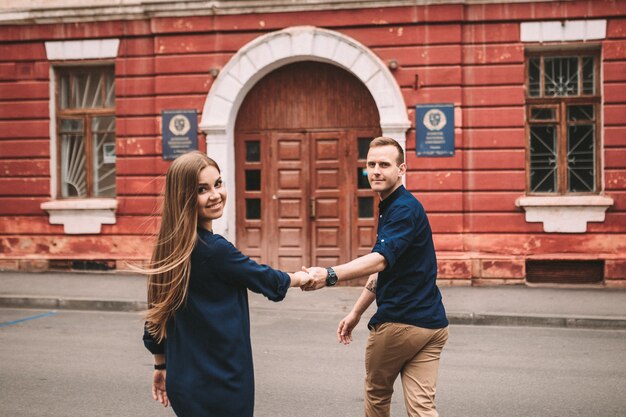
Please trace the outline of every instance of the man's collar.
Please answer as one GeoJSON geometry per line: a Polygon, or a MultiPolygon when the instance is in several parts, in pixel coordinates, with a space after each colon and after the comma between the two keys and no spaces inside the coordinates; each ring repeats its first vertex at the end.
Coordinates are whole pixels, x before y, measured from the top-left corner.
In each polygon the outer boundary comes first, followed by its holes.
{"type": "Polygon", "coordinates": [[[383,200],[380,201],[379,206],[379,210],[381,211],[388,207],[393,201],[394,201],[404,192],[405,188],[403,185],[401,185],[383,200]]]}

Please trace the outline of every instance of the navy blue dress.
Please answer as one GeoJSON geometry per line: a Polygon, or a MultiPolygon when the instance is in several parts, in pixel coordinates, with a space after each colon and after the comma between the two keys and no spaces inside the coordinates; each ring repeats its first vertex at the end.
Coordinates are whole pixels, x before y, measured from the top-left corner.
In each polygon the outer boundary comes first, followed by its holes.
{"type": "Polygon", "coordinates": [[[154,354],[165,353],[167,366],[166,391],[174,412],[180,417],[252,417],[254,409],[254,379],[247,289],[262,294],[274,302],[284,299],[290,284],[290,278],[286,273],[255,262],[240,252],[229,242],[221,236],[199,228],[197,244],[191,256],[191,271],[188,297],[185,306],[177,311],[174,319],[167,324],[167,338],[164,344],[158,345],[146,331],[144,335],[144,345],[154,354]]]}

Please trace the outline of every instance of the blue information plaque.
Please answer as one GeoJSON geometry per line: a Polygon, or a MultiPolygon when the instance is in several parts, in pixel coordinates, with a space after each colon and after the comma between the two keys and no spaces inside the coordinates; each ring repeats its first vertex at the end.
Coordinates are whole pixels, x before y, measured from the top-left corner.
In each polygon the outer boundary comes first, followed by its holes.
{"type": "Polygon", "coordinates": [[[416,152],[417,156],[427,156],[431,157],[446,156],[453,156],[455,151],[454,138],[454,104],[428,104],[428,105],[416,105],[416,152]]]}
{"type": "Polygon", "coordinates": [[[197,127],[197,112],[194,108],[193,110],[162,110],[162,118],[163,160],[172,160],[181,155],[194,150],[198,150],[197,127]]]}

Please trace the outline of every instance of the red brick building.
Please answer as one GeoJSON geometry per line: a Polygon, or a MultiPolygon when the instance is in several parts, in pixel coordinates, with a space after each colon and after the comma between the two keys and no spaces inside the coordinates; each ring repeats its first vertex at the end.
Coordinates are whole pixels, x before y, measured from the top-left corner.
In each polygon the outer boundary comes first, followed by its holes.
{"type": "Polygon", "coordinates": [[[147,259],[158,222],[159,195],[168,161],[163,158],[162,111],[195,110],[198,116],[198,147],[219,161],[230,194],[225,218],[215,227],[245,252],[262,261],[291,270],[303,265],[343,262],[370,249],[375,235],[376,202],[364,181],[363,168],[368,139],[381,134],[398,139],[407,151],[406,187],[422,201],[430,217],[440,265],[440,282],[458,285],[540,282],[590,283],[610,287],[626,287],[626,1],[378,1],[294,2],[282,0],[225,2],[185,1],[143,3],[131,0],[120,2],[97,1],[87,7],[74,2],[33,2],[33,7],[0,8],[0,269],[122,268],[122,261],[147,259]],[[416,117],[417,105],[452,105],[454,153],[447,156],[416,155],[426,121],[416,117]]]}

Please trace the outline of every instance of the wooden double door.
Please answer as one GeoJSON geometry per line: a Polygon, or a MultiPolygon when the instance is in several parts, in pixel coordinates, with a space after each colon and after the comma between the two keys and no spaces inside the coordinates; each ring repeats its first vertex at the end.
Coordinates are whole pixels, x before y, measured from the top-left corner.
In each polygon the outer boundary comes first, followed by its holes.
{"type": "Polygon", "coordinates": [[[264,76],[248,93],[239,110],[235,126],[237,245],[243,252],[259,261],[287,271],[299,270],[303,266],[317,265],[326,266],[344,262],[369,251],[374,241],[377,201],[364,174],[366,156],[370,140],[380,134],[379,115],[375,102],[365,85],[356,77],[343,69],[326,63],[306,61],[285,65],[264,76]]]}
{"type": "Polygon", "coordinates": [[[330,130],[246,132],[239,133],[237,160],[237,246],[245,253],[259,261],[287,271],[297,271],[303,266],[328,266],[346,262],[371,250],[375,237],[375,223],[378,202],[368,183],[365,168],[365,159],[369,142],[376,135],[374,131],[354,129],[330,130]]]}

